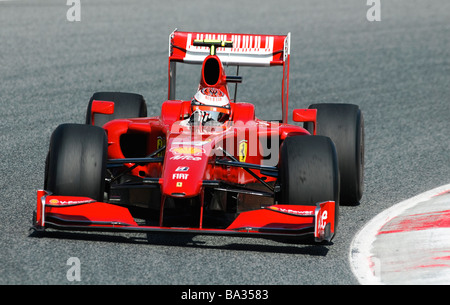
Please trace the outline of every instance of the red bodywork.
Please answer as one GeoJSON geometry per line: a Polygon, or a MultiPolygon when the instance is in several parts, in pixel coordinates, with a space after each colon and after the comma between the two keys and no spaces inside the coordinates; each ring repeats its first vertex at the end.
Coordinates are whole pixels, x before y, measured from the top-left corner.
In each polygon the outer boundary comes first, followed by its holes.
{"type": "MultiPolygon", "coordinates": [[[[39,230],[50,228],[74,230],[110,230],[147,232],[160,231],[252,236],[314,236],[317,241],[330,240],[334,234],[335,209],[333,201],[319,203],[315,206],[299,205],[279,205],[276,198],[278,153],[279,146],[286,137],[293,135],[310,135],[308,131],[299,126],[288,124],[288,102],[289,50],[290,35],[259,35],[174,32],[170,36],[169,73],[169,99],[162,104],[160,116],[113,120],[103,125],[108,137],[108,166],[127,169],[126,177],[131,177],[125,184],[111,183],[111,192],[106,202],[98,202],[89,198],[55,195],[40,189],[37,194],[37,209],[34,227],[39,230]],[[228,121],[211,126],[185,124],[192,112],[189,101],[175,100],[175,86],[176,64],[181,62],[203,64],[199,88],[216,87],[229,96],[227,75],[223,66],[231,65],[266,66],[283,65],[282,98],[283,118],[279,121],[263,121],[256,118],[254,106],[248,103],[231,103],[231,113],[228,121]],[[145,202],[147,208],[150,204],[157,215],[152,222],[139,222],[120,194],[126,188],[129,202],[145,202]],[[180,204],[198,207],[188,225],[170,222],[166,212],[180,204]],[[193,46],[193,39],[208,39],[226,41],[233,41],[233,49],[219,48],[216,55],[208,55],[208,48],[193,46]],[[122,136],[128,134],[137,135],[145,144],[145,151],[137,156],[129,154],[123,147],[122,136]],[[209,60],[218,62],[218,81],[212,84],[205,79],[205,63],[209,60]],[[233,218],[227,222],[216,226],[204,220],[218,209],[233,218]],[[269,138],[277,153],[267,157],[269,138]],[[230,207],[228,193],[235,194],[237,206],[230,207]],[[138,199],[143,196],[149,197],[144,200],[138,199]]],[[[316,109],[294,109],[293,120],[297,122],[313,122],[315,133],[316,109]]],[[[97,113],[110,114],[114,112],[114,103],[109,101],[93,101],[91,110],[93,119],[97,113]]]]}

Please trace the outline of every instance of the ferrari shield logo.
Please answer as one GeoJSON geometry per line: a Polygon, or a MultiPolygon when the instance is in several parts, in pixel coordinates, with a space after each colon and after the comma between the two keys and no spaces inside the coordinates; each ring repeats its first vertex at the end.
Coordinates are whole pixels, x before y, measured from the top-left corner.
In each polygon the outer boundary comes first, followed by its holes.
{"type": "Polygon", "coordinates": [[[246,160],[248,148],[248,144],[246,140],[241,140],[239,144],[239,150],[238,154],[239,158],[239,162],[245,162],[246,160]]]}
{"type": "MultiPolygon", "coordinates": [[[[166,145],[166,143],[164,142],[166,142],[165,138],[164,138],[160,136],[158,136],[157,139],[157,149],[159,149],[166,145]]],[[[157,157],[161,157],[165,154],[162,152],[161,152],[157,154],[157,157]]]]}

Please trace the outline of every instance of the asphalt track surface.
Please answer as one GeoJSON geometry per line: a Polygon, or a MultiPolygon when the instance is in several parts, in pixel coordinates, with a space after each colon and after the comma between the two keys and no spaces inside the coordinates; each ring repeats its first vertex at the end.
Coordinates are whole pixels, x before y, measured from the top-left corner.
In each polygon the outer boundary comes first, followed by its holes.
{"type": "MultiPolygon", "coordinates": [[[[81,0],[81,22],[67,22],[65,1],[0,1],[0,165],[1,171],[0,190],[0,284],[69,284],[67,260],[72,256],[80,259],[82,284],[359,284],[349,267],[348,252],[354,234],[374,216],[396,203],[449,182],[450,172],[449,134],[450,94],[450,2],[446,0],[420,1],[381,1],[381,22],[368,22],[366,1],[283,1],[272,2],[250,1],[140,1],[93,1],[81,0]],[[57,125],[66,122],[83,123],[88,100],[93,92],[107,90],[137,92],[146,96],[149,114],[158,114],[161,104],[167,95],[167,70],[168,36],[176,27],[181,30],[281,34],[291,33],[290,108],[299,108],[321,102],[344,102],[359,104],[365,115],[366,145],[365,193],[358,207],[341,207],[339,233],[330,245],[283,243],[269,240],[208,236],[155,235],[149,243],[141,234],[100,234],[59,233],[40,238],[30,236],[31,215],[35,207],[36,189],[43,187],[44,163],[51,133],[57,125]]],[[[257,116],[269,120],[268,114],[280,114],[279,86],[264,75],[270,68],[251,75],[242,69],[244,83],[239,91],[240,100],[256,103],[257,116]]],[[[196,86],[188,84],[183,90],[192,95],[196,86]]]]}

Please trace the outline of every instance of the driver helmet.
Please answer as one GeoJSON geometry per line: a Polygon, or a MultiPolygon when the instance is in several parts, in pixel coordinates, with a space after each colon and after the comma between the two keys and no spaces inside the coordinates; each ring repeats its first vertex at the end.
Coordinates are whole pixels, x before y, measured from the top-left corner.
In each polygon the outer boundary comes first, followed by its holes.
{"type": "Polygon", "coordinates": [[[230,102],[226,94],[224,94],[220,89],[210,87],[206,87],[199,90],[194,96],[191,102],[191,107],[193,112],[197,110],[203,111],[208,113],[210,119],[217,121],[223,121],[227,119],[230,113],[230,102]]]}

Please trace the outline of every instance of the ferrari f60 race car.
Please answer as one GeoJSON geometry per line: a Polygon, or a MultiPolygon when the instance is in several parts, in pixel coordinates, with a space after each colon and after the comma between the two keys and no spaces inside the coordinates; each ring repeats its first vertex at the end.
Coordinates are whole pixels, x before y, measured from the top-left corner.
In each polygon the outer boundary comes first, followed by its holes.
{"type": "Polygon", "coordinates": [[[288,124],[288,98],[290,51],[290,35],[260,35],[183,32],[175,30],[170,36],[168,75],[168,99],[162,103],[160,116],[148,117],[145,99],[139,94],[116,92],[98,92],[93,95],[87,107],[86,124],[62,124],[55,129],[51,137],[46,163],[44,189],[37,191],[37,207],[33,219],[33,228],[39,232],[47,229],[140,232],[180,232],[273,238],[279,237],[310,238],[318,242],[331,240],[336,232],[340,204],[358,204],[363,192],[364,138],[363,116],[358,106],[349,104],[315,104],[306,109],[293,109],[292,120],[302,124],[288,124]],[[254,104],[236,101],[236,94],[231,98],[228,84],[242,83],[242,77],[226,75],[224,66],[282,66],[281,104],[282,120],[267,121],[256,118],[254,104]],[[200,79],[197,91],[191,100],[176,100],[176,67],[178,63],[201,64],[200,79]]]}

